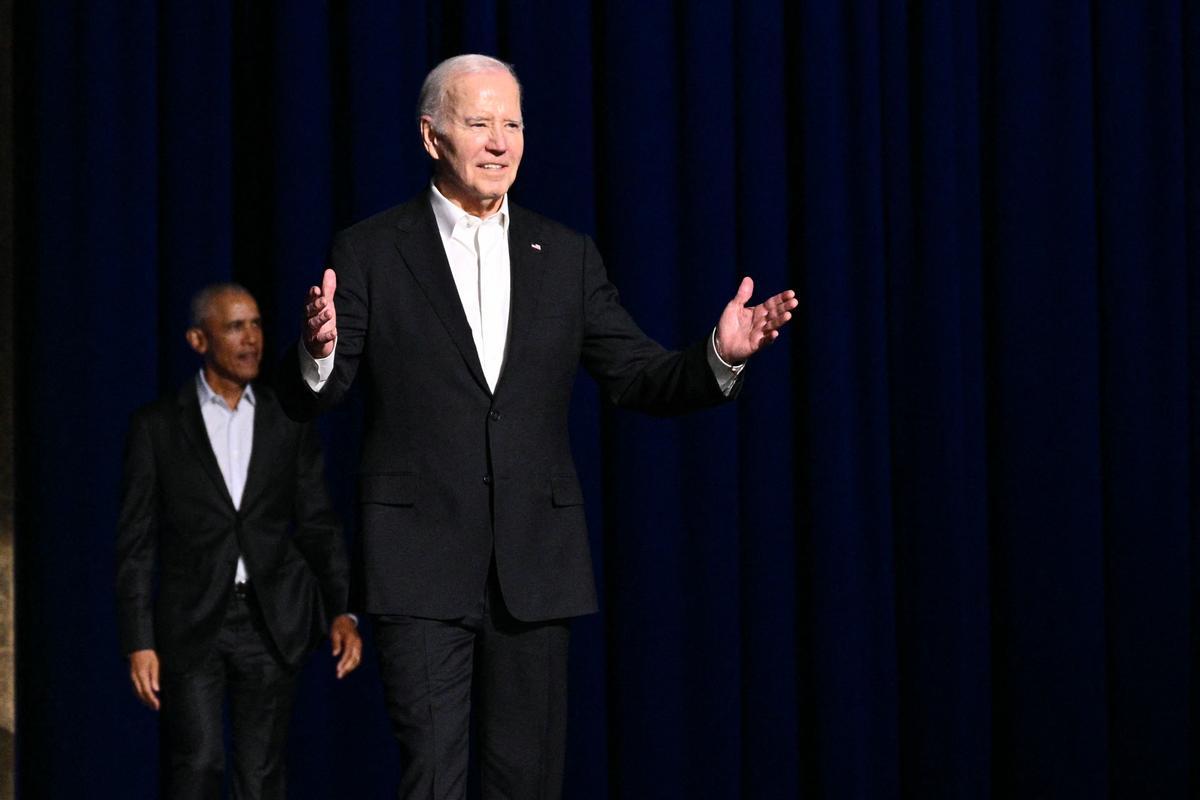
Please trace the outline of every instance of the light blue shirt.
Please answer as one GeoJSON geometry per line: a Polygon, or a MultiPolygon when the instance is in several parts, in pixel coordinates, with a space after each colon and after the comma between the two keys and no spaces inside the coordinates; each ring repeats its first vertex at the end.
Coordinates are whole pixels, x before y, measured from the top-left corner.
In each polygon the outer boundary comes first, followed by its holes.
{"type": "MultiPolygon", "coordinates": [[[[240,508],[252,450],[256,399],[251,386],[247,385],[236,408],[230,409],[224,398],[214,392],[208,384],[202,367],[198,374],[196,383],[200,408],[210,443],[235,508],[240,508]]],[[[243,559],[239,556],[235,581],[246,582],[248,575],[243,559]]]]}

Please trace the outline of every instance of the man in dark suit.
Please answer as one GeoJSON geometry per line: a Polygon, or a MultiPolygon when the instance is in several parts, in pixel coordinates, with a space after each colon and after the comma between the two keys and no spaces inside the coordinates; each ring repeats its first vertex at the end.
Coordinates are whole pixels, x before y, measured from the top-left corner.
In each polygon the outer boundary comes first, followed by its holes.
{"type": "Polygon", "coordinates": [[[201,291],[193,302],[187,341],[205,362],[199,373],[174,396],[151,404],[134,414],[128,439],[117,547],[117,588],[120,631],[135,693],[146,705],[160,712],[161,774],[165,797],[220,798],[224,765],[222,708],[228,694],[232,721],[234,756],[233,796],[239,798],[283,798],[285,794],[285,741],[298,668],[306,655],[329,631],[339,679],[357,666],[362,652],[354,618],[347,614],[348,568],[340,531],[324,486],[321,451],[313,428],[287,419],[269,388],[256,385],[262,349],[261,318],[254,298],[237,284],[220,284],[201,291]]]}
{"type": "Polygon", "coordinates": [[[281,371],[281,400],[289,414],[306,420],[338,401],[358,374],[365,380],[367,411],[360,479],[367,610],[373,615],[388,707],[403,758],[402,798],[464,797],[473,682],[484,797],[556,798],[561,792],[566,726],[567,619],[597,610],[582,498],[568,439],[568,398],[581,363],[615,404],[665,416],[713,406],[737,393],[741,364],[776,335],[797,303],[791,291],[746,308],[754,284],[746,278],[711,333],[682,352],[669,352],[645,336],[621,306],[592,240],[509,202],[507,194],[524,153],[520,88],[509,66],[484,56],[461,56],[439,65],[425,80],[418,111],[422,141],[435,166],[430,191],[338,234],[321,287],[310,288],[300,346],[281,371]]]}

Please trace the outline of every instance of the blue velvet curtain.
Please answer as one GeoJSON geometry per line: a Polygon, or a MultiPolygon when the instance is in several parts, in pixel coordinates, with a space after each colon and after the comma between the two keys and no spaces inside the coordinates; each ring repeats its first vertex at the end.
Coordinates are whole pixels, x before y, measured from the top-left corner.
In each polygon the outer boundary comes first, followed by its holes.
{"type": "MultiPolygon", "coordinates": [[[[317,277],[333,230],[408,198],[429,180],[412,113],[422,75],[444,56],[485,51],[515,63],[525,87],[526,153],[514,199],[595,236],[627,305],[649,333],[668,345],[688,344],[710,327],[743,273],[765,294],[794,285],[802,303],[782,341],[753,362],[739,403],[683,420],[652,420],[604,407],[586,375],[579,380],[571,431],[587,496],[603,613],[574,623],[567,795],[572,798],[790,798],[1183,797],[1196,795],[1200,490],[1200,16],[1197,3],[1098,0],[927,2],[317,2],[37,3],[18,8],[19,286],[19,783],[22,797],[152,797],[156,783],[155,719],[133,699],[114,631],[113,546],[121,449],[128,414],[196,369],[182,339],[188,295],[208,281],[236,278],[258,294],[275,353],[294,340],[303,289],[317,277]]],[[[321,652],[304,672],[290,743],[292,797],[390,797],[399,770],[373,662],[341,685],[321,652]]],[[[330,482],[351,536],[359,408],[352,402],[322,422],[330,482]]]]}

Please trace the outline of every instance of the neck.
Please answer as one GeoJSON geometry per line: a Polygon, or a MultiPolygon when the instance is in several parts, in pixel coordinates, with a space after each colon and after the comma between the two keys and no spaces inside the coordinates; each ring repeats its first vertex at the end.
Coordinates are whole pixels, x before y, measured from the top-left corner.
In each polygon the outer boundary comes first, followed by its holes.
{"type": "Polygon", "coordinates": [[[231,410],[236,408],[244,392],[245,385],[229,379],[215,372],[207,363],[204,368],[205,380],[212,391],[223,398],[231,410]]]}

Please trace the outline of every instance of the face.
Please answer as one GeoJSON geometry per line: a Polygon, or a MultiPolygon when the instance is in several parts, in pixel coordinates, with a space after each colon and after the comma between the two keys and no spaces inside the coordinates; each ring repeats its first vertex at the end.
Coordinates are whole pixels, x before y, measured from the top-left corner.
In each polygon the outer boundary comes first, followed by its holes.
{"type": "Polygon", "coordinates": [[[485,216],[498,210],[503,197],[515,180],[523,152],[523,124],[521,114],[519,88],[511,75],[504,71],[460,75],[451,80],[438,131],[430,117],[421,117],[421,131],[425,148],[435,162],[435,183],[444,196],[470,213],[485,216]]]}
{"type": "Polygon", "coordinates": [[[187,338],[193,349],[204,357],[207,374],[219,380],[243,387],[257,378],[262,355],[262,330],[260,314],[255,299],[246,293],[229,291],[218,294],[212,301],[202,326],[189,329],[187,338]]]}

